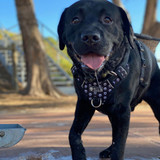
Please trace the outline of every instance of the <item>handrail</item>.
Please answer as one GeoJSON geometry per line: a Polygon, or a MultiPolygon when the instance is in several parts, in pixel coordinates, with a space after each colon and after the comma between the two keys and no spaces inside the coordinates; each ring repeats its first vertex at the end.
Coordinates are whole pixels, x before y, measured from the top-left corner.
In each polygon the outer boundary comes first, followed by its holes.
{"type": "Polygon", "coordinates": [[[57,34],[52,31],[49,27],[39,20],[38,19],[38,24],[42,26],[44,28],[52,35],[53,35],[53,36],[57,41],[58,39],[57,34]]]}
{"type": "Polygon", "coordinates": [[[62,52],[57,48],[57,46],[52,43],[49,39],[45,39],[50,45],[51,46],[56,50],[56,52],[66,59],[69,63],[73,64],[73,62],[62,52]]]}

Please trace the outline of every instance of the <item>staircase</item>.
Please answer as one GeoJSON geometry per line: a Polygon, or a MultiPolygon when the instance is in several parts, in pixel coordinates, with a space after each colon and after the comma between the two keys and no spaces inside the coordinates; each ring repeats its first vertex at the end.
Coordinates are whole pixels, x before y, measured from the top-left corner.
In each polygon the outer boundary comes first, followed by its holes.
{"type": "MultiPolygon", "coordinates": [[[[59,91],[65,94],[74,94],[75,92],[73,85],[73,79],[63,70],[61,66],[57,63],[50,57],[46,54],[47,61],[49,69],[50,76],[53,84],[59,91]]],[[[16,64],[17,70],[17,77],[18,81],[22,84],[23,87],[25,87],[27,83],[26,80],[26,70],[24,57],[24,53],[22,47],[21,41],[15,41],[10,38],[6,33],[1,30],[1,34],[3,35],[3,40],[0,41],[0,45],[2,46],[11,45],[13,42],[16,46],[17,60],[17,66],[16,64]]],[[[13,67],[12,54],[10,50],[6,51],[0,50],[0,62],[6,70],[11,77],[13,74],[13,70],[12,65],[13,67]]],[[[55,50],[58,52],[60,52],[55,46],[50,43],[52,42],[48,42],[53,48],[55,50]]],[[[65,54],[61,52],[62,53],[58,53],[56,54],[61,54],[61,58],[63,55],[63,58],[68,59],[65,54]]],[[[1,67],[0,70],[1,72],[1,67]]],[[[71,61],[70,62],[71,64],[71,61]]]]}
{"type": "Polygon", "coordinates": [[[12,80],[11,76],[6,70],[0,62],[0,92],[4,92],[13,90],[12,84],[12,80]]]}
{"type": "Polygon", "coordinates": [[[47,65],[48,64],[50,76],[53,83],[57,88],[60,91],[65,94],[74,94],[75,92],[73,85],[73,80],[60,66],[56,63],[55,62],[55,61],[48,56],[47,57],[47,63],[48,61],[47,65]]]}

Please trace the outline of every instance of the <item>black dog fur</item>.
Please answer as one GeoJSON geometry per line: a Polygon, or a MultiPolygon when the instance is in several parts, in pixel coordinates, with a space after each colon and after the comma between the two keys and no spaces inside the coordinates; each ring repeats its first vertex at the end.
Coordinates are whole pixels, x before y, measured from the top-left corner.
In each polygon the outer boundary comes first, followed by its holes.
{"type": "MultiPolygon", "coordinates": [[[[75,118],[69,134],[69,138],[73,160],[86,160],[85,150],[82,143],[81,136],[94,114],[95,110],[97,110],[102,113],[108,115],[112,126],[112,143],[110,147],[100,153],[100,158],[111,158],[111,160],[124,160],[124,155],[125,145],[128,133],[131,112],[137,104],[144,100],[150,105],[158,122],[160,123],[160,71],[153,53],[143,44],[135,39],[133,31],[126,14],[124,10],[105,0],[85,0],[77,2],[71,6],[65,9],[61,17],[58,28],[60,49],[63,50],[66,44],[69,55],[73,61],[74,65],[78,68],[78,74],[74,75],[74,82],[76,91],[78,98],[75,114],[75,118]],[[108,74],[105,76],[101,77],[100,72],[109,71],[109,73],[115,72],[116,68],[124,62],[127,53],[129,57],[127,61],[129,69],[127,76],[116,86],[114,88],[107,101],[103,103],[97,102],[101,105],[94,109],[93,100],[89,100],[83,91],[82,85],[77,77],[81,78],[84,82],[92,80],[101,83],[113,75],[108,74]],[[96,70],[95,71],[86,66],[83,68],[84,65],[81,61],[81,57],[89,54],[94,54],[106,57],[105,64],[96,70]],[[94,79],[94,74],[90,76],[92,72],[97,74],[94,79]]],[[[99,97],[95,97],[100,101],[99,97]]]]}

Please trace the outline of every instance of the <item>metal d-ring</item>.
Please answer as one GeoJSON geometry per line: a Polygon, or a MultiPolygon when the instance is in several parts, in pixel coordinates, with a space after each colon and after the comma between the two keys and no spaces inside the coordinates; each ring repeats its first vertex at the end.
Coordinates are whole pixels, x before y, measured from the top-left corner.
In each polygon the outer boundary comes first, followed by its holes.
{"type": "Polygon", "coordinates": [[[94,100],[92,98],[91,103],[91,105],[95,108],[97,109],[98,108],[102,105],[102,99],[100,99],[100,101],[99,105],[95,106],[93,102],[94,100]]]}

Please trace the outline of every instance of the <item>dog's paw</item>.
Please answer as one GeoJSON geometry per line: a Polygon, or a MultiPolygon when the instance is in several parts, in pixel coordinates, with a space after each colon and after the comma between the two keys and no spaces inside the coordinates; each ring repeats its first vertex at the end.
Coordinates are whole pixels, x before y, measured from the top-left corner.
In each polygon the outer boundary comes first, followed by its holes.
{"type": "Polygon", "coordinates": [[[103,160],[105,160],[103,159],[109,160],[111,155],[111,145],[110,147],[101,152],[100,151],[99,158],[101,158],[103,160]]]}

